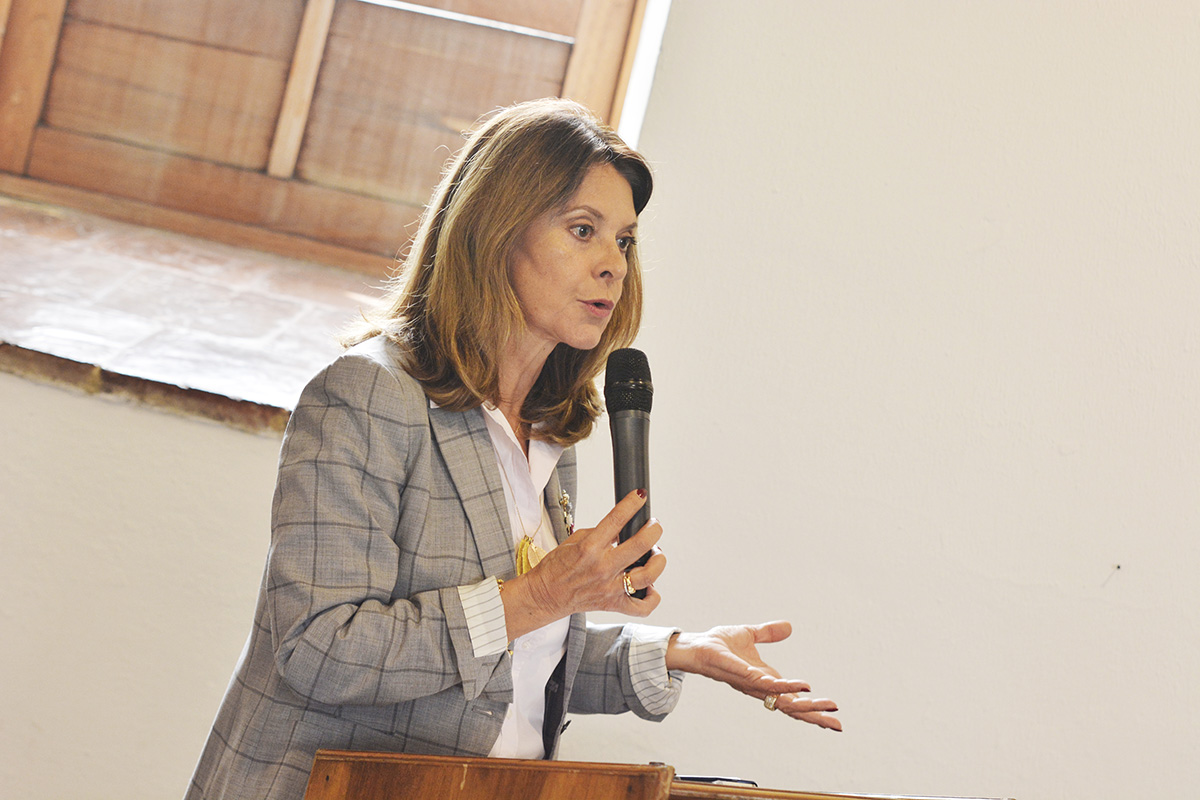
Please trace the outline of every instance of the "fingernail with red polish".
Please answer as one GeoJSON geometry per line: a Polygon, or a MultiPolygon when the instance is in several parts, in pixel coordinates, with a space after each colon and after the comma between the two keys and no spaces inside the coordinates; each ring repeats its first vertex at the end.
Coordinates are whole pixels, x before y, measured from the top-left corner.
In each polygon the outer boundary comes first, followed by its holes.
{"type": "Polygon", "coordinates": [[[644,489],[636,489],[637,493],[640,498],[645,499],[647,495],[646,490],[644,489]]]}

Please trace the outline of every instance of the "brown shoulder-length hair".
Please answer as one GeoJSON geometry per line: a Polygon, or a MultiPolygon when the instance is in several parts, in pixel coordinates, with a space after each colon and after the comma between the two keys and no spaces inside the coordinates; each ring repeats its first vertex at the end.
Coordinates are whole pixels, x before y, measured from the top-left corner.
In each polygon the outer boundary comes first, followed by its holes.
{"type": "MultiPolygon", "coordinates": [[[[652,176],[646,160],[584,107],[569,100],[543,99],[504,108],[478,125],[461,151],[448,164],[399,271],[389,284],[379,306],[342,339],[348,346],[382,333],[403,347],[409,371],[438,405],[461,412],[499,398],[499,357],[507,340],[524,329],[525,319],[510,281],[510,261],[522,234],[540,215],[566,204],[593,166],[610,164],[630,183],[636,214],[644,210],[652,190],[652,176]]],[[[528,426],[541,423],[530,435],[564,445],[574,444],[589,435],[602,407],[594,381],[612,350],[631,345],[641,323],[642,279],[635,245],[629,247],[622,296],[596,348],[584,351],[560,343],[549,356],[522,409],[522,421],[528,426]]]]}

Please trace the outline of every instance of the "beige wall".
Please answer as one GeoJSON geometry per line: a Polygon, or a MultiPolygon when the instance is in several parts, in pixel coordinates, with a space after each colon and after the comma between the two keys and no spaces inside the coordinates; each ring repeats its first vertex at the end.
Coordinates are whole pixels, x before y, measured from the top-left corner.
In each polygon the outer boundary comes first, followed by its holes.
{"type": "Polygon", "coordinates": [[[250,435],[217,425],[0,375],[0,642],[0,785],[0,796],[15,798],[163,798],[181,796],[249,628],[266,547],[278,438],[250,435]]]}
{"type": "Polygon", "coordinates": [[[691,682],[685,707],[660,727],[577,723],[568,736],[572,753],[674,763],[680,770],[740,774],[777,786],[859,791],[1054,797],[1193,796],[1200,783],[1200,688],[1200,240],[1200,6],[1193,2],[831,2],[675,0],[640,143],[657,165],[658,189],[642,230],[649,262],[647,325],[641,338],[655,374],[654,510],[667,527],[666,601],[654,618],[684,624],[784,616],[799,626],[795,642],[771,648],[772,657],[839,700],[847,732],[839,737],[797,726],[718,689],[691,682]]]}
{"type": "MultiPolygon", "coordinates": [[[[655,370],[654,510],[667,526],[666,601],[651,621],[688,626],[786,616],[798,626],[793,641],[770,648],[768,658],[838,699],[847,731],[839,737],[792,723],[721,688],[690,680],[682,709],[658,727],[629,719],[577,719],[565,739],[566,757],[670,762],[683,772],[740,774],[774,786],[842,791],[1064,797],[1191,796],[1200,783],[1197,673],[1200,666],[1200,448],[1200,225],[1200,12],[1194,3],[902,3],[676,0],[640,144],[657,164],[659,189],[643,221],[649,301],[642,343],[655,370]]],[[[181,793],[249,626],[263,556],[277,440],[0,376],[0,621],[1,795],[32,798],[172,797],[181,793]]],[[[584,447],[580,521],[596,518],[612,493],[604,435],[584,447]]]]}

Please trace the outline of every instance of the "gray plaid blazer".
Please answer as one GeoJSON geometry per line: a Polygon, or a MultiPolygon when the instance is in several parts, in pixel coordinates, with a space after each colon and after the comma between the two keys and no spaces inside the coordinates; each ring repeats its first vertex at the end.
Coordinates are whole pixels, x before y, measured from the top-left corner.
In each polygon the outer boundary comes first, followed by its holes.
{"type": "MultiPolygon", "coordinates": [[[[302,798],[316,749],[326,748],[482,756],[491,750],[513,695],[509,654],[475,658],[457,588],[491,576],[515,577],[515,553],[499,471],[481,413],[432,409],[419,384],[403,370],[395,344],[379,336],[349,350],[308,383],[295,408],[283,440],[272,517],[272,540],[251,632],[192,779],[186,798],[302,798]]],[[[634,713],[657,721],[637,700],[628,673],[629,637],[620,626],[590,626],[576,614],[568,635],[563,709],[576,713],[634,713]]],[[[558,509],[561,490],[574,494],[576,475],[574,450],[565,451],[544,497],[560,542],[568,533],[558,509]]]]}

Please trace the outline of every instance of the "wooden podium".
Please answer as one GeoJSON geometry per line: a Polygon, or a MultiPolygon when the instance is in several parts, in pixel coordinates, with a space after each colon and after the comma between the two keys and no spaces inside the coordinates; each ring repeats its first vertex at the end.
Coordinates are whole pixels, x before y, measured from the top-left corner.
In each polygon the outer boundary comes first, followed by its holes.
{"type": "MultiPolygon", "coordinates": [[[[736,785],[675,781],[673,768],[665,765],[639,765],[412,755],[389,753],[319,750],[316,756],[304,800],[407,800],[411,798],[435,798],[439,800],[491,800],[495,798],[529,800],[753,800],[883,800],[883,796],[780,791],[736,785]]],[[[955,800],[951,798],[927,798],[887,796],[887,800],[955,800]]]]}

